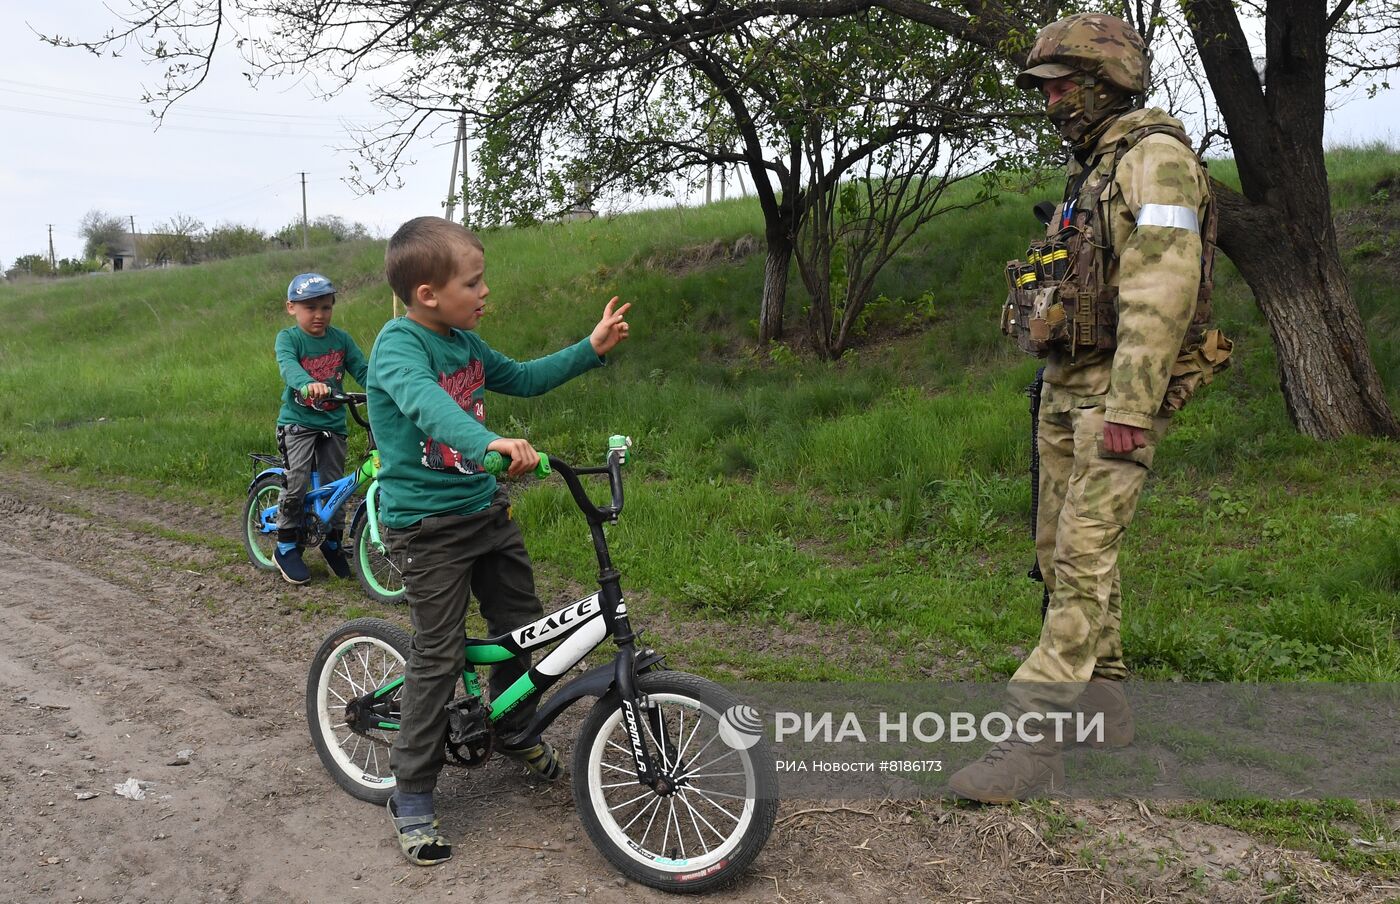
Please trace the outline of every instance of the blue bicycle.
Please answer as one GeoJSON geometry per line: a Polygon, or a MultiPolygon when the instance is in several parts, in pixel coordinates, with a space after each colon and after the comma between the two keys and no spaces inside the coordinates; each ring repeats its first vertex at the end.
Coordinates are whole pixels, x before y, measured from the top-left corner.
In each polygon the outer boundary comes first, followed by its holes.
{"type": "MultiPolygon", "coordinates": [[[[313,548],[324,540],[334,515],[362,490],[363,494],[349,519],[348,540],[351,566],[364,592],[371,598],[387,604],[400,603],[404,594],[402,575],[390,559],[381,536],[377,510],[379,458],[369,424],[359,409],[367,397],[362,393],[332,393],[328,399],[348,406],[350,416],[367,431],[368,449],[366,458],[359,467],[336,480],[323,484],[318,473],[312,473],[312,487],[304,497],[304,520],[300,530],[304,547],[313,548]]],[[[258,453],[249,453],[255,464],[264,466],[250,483],[243,514],[243,540],[251,563],[259,570],[273,572],[278,570],[273,557],[277,542],[277,522],[278,504],[285,489],[285,466],[280,456],[258,453]]]]}

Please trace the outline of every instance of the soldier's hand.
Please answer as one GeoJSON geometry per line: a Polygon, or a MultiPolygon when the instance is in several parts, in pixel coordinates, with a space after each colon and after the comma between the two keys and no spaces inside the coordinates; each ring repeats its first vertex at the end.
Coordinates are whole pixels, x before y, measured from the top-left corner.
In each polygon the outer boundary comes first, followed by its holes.
{"type": "Polygon", "coordinates": [[[1105,450],[1111,453],[1120,454],[1129,453],[1140,448],[1144,448],[1147,444],[1146,430],[1142,428],[1113,422],[1106,421],[1104,425],[1103,442],[1105,450]]]}

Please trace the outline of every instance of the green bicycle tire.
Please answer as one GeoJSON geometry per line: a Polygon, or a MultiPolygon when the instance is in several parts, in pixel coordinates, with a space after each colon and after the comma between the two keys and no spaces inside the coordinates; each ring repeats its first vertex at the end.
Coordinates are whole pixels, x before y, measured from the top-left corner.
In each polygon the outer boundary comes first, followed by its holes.
{"type": "Polygon", "coordinates": [[[371,536],[367,507],[362,504],[353,519],[350,536],[351,566],[364,592],[369,598],[386,605],[395,605],[404,602],[405,588],[397,567],[387,555],[375,549],[371,536]]]}
{"type": "Polygon", "coordinates": [[[277,541],[276,534],[264,534],[259,528],[261,511],[270,505],[278,503],[285,489],[285,480],[281,474],[267,474],[259,479],[250,487],[242,514],[242,540],[250,562],[257,570],[277,573],[278,569],[273,557],[277,541]]]}

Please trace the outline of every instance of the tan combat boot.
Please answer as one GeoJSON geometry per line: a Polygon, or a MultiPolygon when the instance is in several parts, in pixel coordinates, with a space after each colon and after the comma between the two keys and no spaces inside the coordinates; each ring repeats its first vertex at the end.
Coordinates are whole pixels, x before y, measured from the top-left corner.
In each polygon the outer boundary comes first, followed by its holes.
{"type": "Polygon", "coordinates": [[[979,760],[962,768],[950,777],[948,787],[960,797],[985,803],[1006,803],[1041,796],[1062,788],[1065,782],[1064,768],[1058,747],[1050,743],[1030,744],[1018,741],[1008,741],[997,744],[979,760]]]}
{"type": "Polygon", "coordinates": [[[1121,681],[1095,676],[1088,683],[1075,705],[1078,711],[1091,717],[1102,712],[1104,718],[1102,740],[1087,740],[1081,743],[1096,749],[1116,749],[1130,746],[1134,737],[1135,729],[1133,716],[1121,681]]]}

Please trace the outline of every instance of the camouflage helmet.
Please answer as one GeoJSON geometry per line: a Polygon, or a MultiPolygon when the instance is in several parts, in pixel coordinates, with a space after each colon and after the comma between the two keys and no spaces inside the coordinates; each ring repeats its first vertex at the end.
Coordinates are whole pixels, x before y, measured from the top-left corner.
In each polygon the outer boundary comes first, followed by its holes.
{"type": "Polygon", "coordinates": [[[1017,76],[1016,85],[1024,89],[1035,89],[1043,80],[1083,73],[1114,86],[1131,96],[1146,92],[1147,60],[1146,45],[1139,33],[1129,23],[1119,18],[1099,13],[1083,13],[1066,17],[1047,26],[1039,32],[1026,60],[1026,68],[1017,76]]]}

